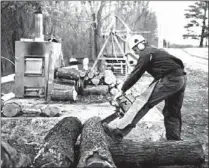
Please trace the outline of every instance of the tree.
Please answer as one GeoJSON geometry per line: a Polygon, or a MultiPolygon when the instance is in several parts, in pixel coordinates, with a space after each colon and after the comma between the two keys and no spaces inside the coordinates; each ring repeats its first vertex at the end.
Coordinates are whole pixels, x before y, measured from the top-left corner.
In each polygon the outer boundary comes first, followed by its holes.
{"type": "Polygon", "coordinates": [[[207,1],[198,1],[200,2],[195,2],[194,5],[191,5],[190,4],[189,9],[184,10],[187,12],[184,14],[185,18],[189,20],[189,23],[185,26],[183,27],[187,29],[187,34],[185,34],[184,33],[183,38],[190,38],[200,40],[199,47],[203,47],[203,41],[208,38],[208,16],[207,18],[208,12],[208,8],[209,2],[207,1]],[[200,28],[200,32],[199,34],[195,32],[195,28],[196,29],[199,28],[200,28]]]}

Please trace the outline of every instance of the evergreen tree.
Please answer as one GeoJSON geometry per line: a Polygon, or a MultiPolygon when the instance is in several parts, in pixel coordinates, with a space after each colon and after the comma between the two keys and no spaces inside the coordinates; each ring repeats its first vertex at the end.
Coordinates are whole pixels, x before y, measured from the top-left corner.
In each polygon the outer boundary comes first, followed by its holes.
{"type": "Polygon", "coordinates": [[[185,34],[184,33],[183,38],[190,38],[200,40],[199,47],[203,47],[203,43],[204,39],[208,39],[208,16],[207,18],[208,12],[208,6],[209,2],[207,1],[197,1],[199,2],[195,2],[194,5],[190,5],[189,8],[189,9],[184,10],[187,12],[183,15],[185,15],[185,18],[189,20],[189,23],[185,26],[183,27],[187,29],[187,34],[185,34]],[[200,28],[200,33],[198,34],[196,34],[194,30],[196,28],[200,28]]]}

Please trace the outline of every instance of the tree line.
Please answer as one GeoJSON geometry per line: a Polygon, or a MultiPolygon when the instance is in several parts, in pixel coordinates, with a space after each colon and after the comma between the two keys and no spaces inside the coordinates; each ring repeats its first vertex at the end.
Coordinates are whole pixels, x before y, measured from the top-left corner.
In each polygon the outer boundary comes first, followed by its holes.
{"type": "MultiPolygon", "coordinates": [[[[111,22],[111,14],[113,13],[120,17],[124,21],[125,21],[132,31],[150,31],[150,33],[146,35],[146,37],[150,43],[156,45],[157,43],[157,22],[155,13],[151,12],[149,8],[149,1],[2,1],[1,4],[1,51],[2,51],[1,55],[15,62],[15,41],[19,41],[22,38],[34,38],[34,12],[41,9],[44,17],[43,26],[45,41],[49,38],[53,37],[61,41],[65,63],[66,61],[67,63],[70,57],[87,57],[94,62],[104,41],[102,37],[102,30],[105,30],[111,22]]],[[[2,75],[14,73],[14,66],[9,62],[2,58],[1,69],[2,75]]],[[[118,26],[122,28],[119,24],[118,26]]]]}

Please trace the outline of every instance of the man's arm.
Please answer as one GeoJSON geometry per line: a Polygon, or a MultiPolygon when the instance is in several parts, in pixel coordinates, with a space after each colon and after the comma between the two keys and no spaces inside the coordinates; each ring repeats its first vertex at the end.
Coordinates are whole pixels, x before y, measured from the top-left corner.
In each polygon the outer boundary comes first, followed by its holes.
{"type": "Polygon", "coordinates": [[[146,57],[140,57],[137,63],[137,64],[134,69],[124,83],[121,89],[124,93],[125,92],[128,90],[139,80],[146,70],[147,65],[149,62],[149,56],[144,56],[146,57]]]}

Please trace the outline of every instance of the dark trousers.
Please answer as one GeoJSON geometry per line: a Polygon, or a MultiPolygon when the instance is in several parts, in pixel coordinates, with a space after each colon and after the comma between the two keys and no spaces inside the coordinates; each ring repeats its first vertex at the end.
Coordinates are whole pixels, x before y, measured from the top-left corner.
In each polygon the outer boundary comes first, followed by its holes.
{"type": "Polygon", "coordinates": [[[182,75],[184,76],[174,76],[168,77],[168,76],[161,79],[157,82],[148,100],[145,104],[136,115],[132,121],[131,124],[127,125],[122,131],[124,136],[128,134],[131,130],[131,129],[135,127],[139,120],[153,107],[162,101],[165,100],[165,105],[163,111],[164,119],[164,123],[166,132],[166,136],[167,140],[180,140],[181,138],[180,133],[181,135],[181,128],[182,124],[181,115],[181,111],[184,95],[184,93],[186,85],[186,79],[187,81],[186,75],[182,75]]]}

